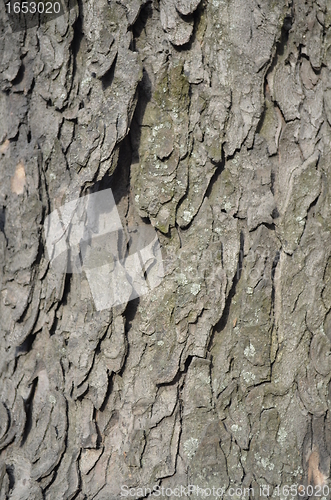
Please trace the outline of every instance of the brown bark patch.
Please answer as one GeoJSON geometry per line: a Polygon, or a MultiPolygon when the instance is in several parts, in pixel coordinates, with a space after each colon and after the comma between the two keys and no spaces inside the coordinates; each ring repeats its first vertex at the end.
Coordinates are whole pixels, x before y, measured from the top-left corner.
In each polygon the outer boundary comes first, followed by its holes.
{"type": "Polygon", "coordinates": [[[1,154],[5,154],[9,147],[10,143],[11,142],[7,139],[1,144],[0,148],[0,152],[1,154]]]}
{"type": "Polygon", "coordinates": [[[308,461],[308,484],[312,484],[312,480],[315,486],[322,486],[326,484],[327,476],[320,471],[319,468],[319,464],[320,460],[318,450],[314,449],[313,450],[309,456],[308,461]]]}
{"type": "Polygon", "coordinates": [[[20,162],[17,166],[14,174],[11,180],[11,188],[12,192],[18,195],[23,193],[26,180],[26,178],[24,166],[22,162],[20,162]]]}

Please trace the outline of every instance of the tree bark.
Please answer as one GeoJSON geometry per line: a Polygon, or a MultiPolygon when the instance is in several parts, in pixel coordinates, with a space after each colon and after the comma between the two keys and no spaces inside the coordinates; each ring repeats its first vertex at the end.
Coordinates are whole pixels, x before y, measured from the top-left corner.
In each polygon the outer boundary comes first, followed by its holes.
{"type": "Polygon", "coordinates": [[[34,26],[12,26],[4,9],[0,13],[1,94],[0,151],[1,338],[0,343],[1,400],[0,405],[0,499],[29,500],[146,498],[154,493],[173,499],[181,495],[221,497],[225,499],[287,497],[285,486],[294,486],[289,496],[328,496],[331,451],[330,386],[331,314],[330,156],[331,152],[331,0],[109,0],[81,0],[66,5],[64,14],[34,26]],[[128,228],[154,227],[161,245],[164,273],[160,286],[138,298],[98,311],[86,273],[57,273],[47,252],[44,226],[47,216],[73,200],[111,187],[126,237],[117,243],[124,250],[130,241],[128,228]]]}

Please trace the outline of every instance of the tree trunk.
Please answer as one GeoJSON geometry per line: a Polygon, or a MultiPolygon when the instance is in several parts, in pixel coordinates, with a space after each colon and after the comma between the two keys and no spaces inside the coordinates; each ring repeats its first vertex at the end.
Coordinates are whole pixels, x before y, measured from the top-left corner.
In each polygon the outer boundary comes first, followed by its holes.
{"type": "MultiPolygon", "coordinates": [[[[328,496],[331,446],[331,428],[329,387],[331,364],[331,204],[330,200],[331,110],[331,0],[122,0],[82,0],[62,6],[64,12],[50,20],[41,18],[30,25],[1,10],[0,187],[1,301],[0,499],[31,500],[144,498],[149,496],[238,499],[297,496],[328,496]],[[160,283],[145,293],[117,278],[113,303],[108,301],[107,273],[97,263],[58,271],[47,249],[47,221],[67,203],[95,199],[106,189],[111,189],[122,229],[109,236],[121,256],[132,243],[132,235],[150,229],[160,243],[163,261],[157,270],[160,283]],[[98,307],[97,294],[109,304],[98,307]]],[[[107,243],[102,239],[98,247],[104,259],[107,243]]],[[[69,262],[72,249],[64,252],[64,266],[69,262]]]]}

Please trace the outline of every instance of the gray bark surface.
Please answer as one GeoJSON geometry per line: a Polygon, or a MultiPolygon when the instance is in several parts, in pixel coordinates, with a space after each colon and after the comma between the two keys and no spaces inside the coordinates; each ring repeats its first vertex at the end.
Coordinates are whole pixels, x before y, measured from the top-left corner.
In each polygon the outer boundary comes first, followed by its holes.
{"type": "Polygon", "coordinates": [[[253,488],[258,499],[260,485],[283,485],[329,485],[331,446],[330,391],[331,356],[331,176],[331,0],[164,0],[148,2],[137,0],[81,0],[64,14],[42,25],[13,32],[3,9],[0,13],[0,173],[0,260],[1,284],[0,309],[0,500],[120,499],[123,485],[136,489],[136,498],[149,496],[136,488],[197,485],[202,488],[224,487],[230,500],[229,487],[253,488]],[[70,200],[111,186],[124,227],[153,225],[161,242],[165,275],[161,284],[149,294],[110,309],[97,312],[85,274],[58,274],[49,263],[42,226],[47,215],[70,200]]]}

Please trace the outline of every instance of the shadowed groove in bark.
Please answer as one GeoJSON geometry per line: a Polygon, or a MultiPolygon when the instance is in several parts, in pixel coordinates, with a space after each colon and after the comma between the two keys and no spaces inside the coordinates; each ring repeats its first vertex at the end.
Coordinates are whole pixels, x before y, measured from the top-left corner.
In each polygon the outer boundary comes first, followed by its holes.
{"type": "Polygon", "coordinates": [[[240,249],[238,258],[237,269],[235,274],[233,278],[232,285],[226,300],[222,316],[216,325],[214,326],[212,334],[209,341],[208,348],[208,352],[212,349],[215,336],[223,330],[227,324],[229,316],[231,304],[232,300],[236,293],[236,289],[240,279],[242,272],[243,268],[244,256],[244,234],[242,231],[240,234],[240,249]]]}
{"type": "Polygon", "coordinates": [[[21,441],[20,446],[22,447],[24,444],[32,427],[32,420],[33,400],[34,396],[38,382],[38,378],[36,377],[31,383],[31,387],[29,396],[27,398],[24,402],[24,406],[26,417],[25,426],[23,432],[21,441]]]}
{"type": "MultiPolygon", "coordinates": [[[[289,33],[293,23],[294,14],[293,9],[293,1],[291,0],[290,4],[288,7],[288,13],[285,15],[279,39],[275,46],[275,52],[271,61],[267,66],[264,79],[264,97],[266,98],[268,84],[267,82],[268,76],[276,67],[279,61],[279,58],[284,55],[285,49],[288,43],[289,37],[289,33]]],[[[263,123],[265,119],[266,109],[265,102],[264,105],[264,109],[257,126],[256,132],[260,133],[263,123]]]]}
{"type": "Polygon", "coordinates": [[[115,56],[114,60],[111,67],[110,68],[101,78],[103,91],[106,91],[112,84],[114,78],[117,56],[115,56]]]}
{"type": "Polygon", "coordinates": [[[83,0],[78,0],[79,13],[75,22],[73,26],[74,31],[74,35],[71,44],[72,49],[73,67],[72,84],[74,84],[76,75],[78,70],[78,63],[77,59],[80,49],[82,41],[84,37],[83,28],[83,0]]]}
{"type": "Polygon", "coordinates": [[[179,367],[178,371],[173,379],[173,380],[165,382],[157,383],[157,387],[164,387],[175,386],[180,383],[181,379],[182,381],[182,385],[184,384],[185,380],[185,376],[193,359],[193,356],[189,355],[188,355],[185,361],[184,365],[184,369],[182,371],[179,367]]]}
{"type": "Polygon", "coordinates": [[[9,492],[12,491],[15,485],[15,470],[14,466],[7,466],[6,469],[7,475],[8,473],[9,481],[9,492]]]}

